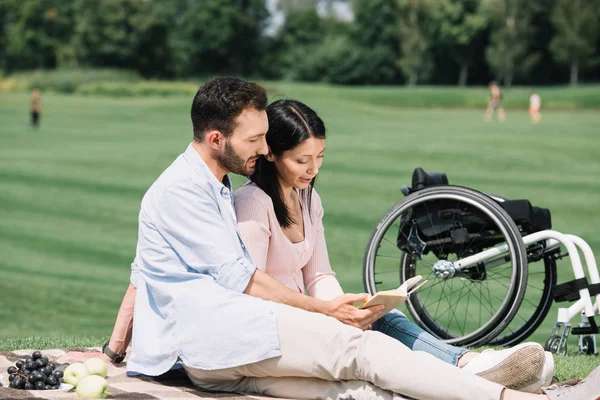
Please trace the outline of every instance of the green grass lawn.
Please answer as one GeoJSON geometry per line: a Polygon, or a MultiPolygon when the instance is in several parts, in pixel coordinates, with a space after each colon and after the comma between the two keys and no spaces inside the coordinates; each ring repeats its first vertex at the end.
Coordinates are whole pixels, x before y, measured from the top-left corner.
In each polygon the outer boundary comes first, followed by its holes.
{"type": "MultiPolygon", "coordinates": [[[[128,283],[129,266],[134,257],[137,234],[137,216],[141,199],[147,188],[191,140],[190,97],[121,98],[44,95],[41,130],[35,131],[28,126],[28,96],[23,94],[0,94],[0,327],[0,350],[28,347],[99,345],[109,336],[120,301],[128,283]]],[[[280,84],[274,91],[288,97],[296,97],[314,107],[325,120],[328,130],[327,153],[317,184],[325,209],[325,226],[330,258],[345,291],[362,292],[362,258],[367,241],[378,220],[401,196],[400,185],[409,183],[412,170],[419,165],[428,171],[446,171],[451,182],[508,197],[529,199],[535,204],[552,209],[554,229],[583,237],[599,255],[600,153],[600,114],[596,111],[546,111],[540,125],[531,125],[526,111],[508,111],[507,123],[483,123],[483,110],[432,110],[400,108],[372,101],[369,93],[330,90],[326,96],[318,86],[280,84]]],[[[584,374],[598,364],[598,357],[573,356],[558,374],[563,378],[584,374]]],[[[549,335],[556,318],[556,305],[532,339],[542,344],[549,335]]],[[[562,261],[559,266],[559,283],[573,278],[569,263],[562,261]]],[[[572,353],[577,347],[575,336],[568,342],[572,353]]],[[[235,178],[236,186],[244,179],[235,178]]]]}

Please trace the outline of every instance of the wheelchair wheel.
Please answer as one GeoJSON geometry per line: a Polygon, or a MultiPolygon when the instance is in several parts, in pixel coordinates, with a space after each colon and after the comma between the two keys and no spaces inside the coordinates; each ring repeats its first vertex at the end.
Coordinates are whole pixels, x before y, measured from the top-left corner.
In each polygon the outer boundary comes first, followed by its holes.
{"type": "Polygon", "coordinates": [[[394,289],[411,276],[420,275],[430,281],[410,297],[407,305],[409,313],[422,328],[445,342],[457,345],[477,345],[487,343],[507,327],[517,312],[522,300],[527,283],[527,266],[526,251],[517,227],[505,211],[486,195],[471,189],[455,186],[446,185],[423,189],[408,196],[396,204],[378,223],[368,243],[363,264],[363,281],[367,292],[374,295],[377,291],[394,289]],[[459,260],[498,245],[506,245],[507,253],[446,275],[434,270],[434,266],[459,260]]]}
{"type": "Polygon", "coordinates": [[[495,345],[513,346],[525,340],[541,325],[551,308],[553,303],[553,298],[551,290],[556,284],[557,280],[556,263],[554,258],[551,254],[547,254],[540,261],[528,263],[528,283],[522,303],[517,313],[512,321],[500,335],[488,344],[495,345]]]}

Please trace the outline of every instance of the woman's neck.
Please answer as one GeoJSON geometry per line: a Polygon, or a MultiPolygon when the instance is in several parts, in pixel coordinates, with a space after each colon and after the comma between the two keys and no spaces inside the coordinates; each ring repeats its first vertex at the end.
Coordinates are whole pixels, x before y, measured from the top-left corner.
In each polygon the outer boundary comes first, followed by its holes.
{"type": "Polygon", "coordinates": [[[286,185],[282,182],[280,180],[280,184],[282,195],[282,199],[284,203],[288,206],[289,209],[293,204],[294,206],[296,193],[293,186],[286,185]]]}

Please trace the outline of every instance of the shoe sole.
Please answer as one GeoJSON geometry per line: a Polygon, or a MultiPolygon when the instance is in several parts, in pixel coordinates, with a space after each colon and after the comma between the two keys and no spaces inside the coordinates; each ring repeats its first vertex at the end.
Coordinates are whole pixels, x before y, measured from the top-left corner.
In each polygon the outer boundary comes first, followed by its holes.
{"type": "Polygon", "coordinates": [[[510,389],[518,390],[532,384],[538,380],[537,376],[544,364],[545,358],[544,349],[540,346],[528,346],[516,351],[494,367],[485,371],[475,374],[490,381],[497,383],[510,389]]]}
{"type": "Polygon", "coordinates": [[[554,377],[554,362],[553,355],[548,352],[544,352],[544,361],[543,366],[539,373],[536,377],[536,381],[529,385],[523,387],[518,390],[529,393],[533,393],[540,394],[542,389],[548,387],[552,384],[554,377]]]}

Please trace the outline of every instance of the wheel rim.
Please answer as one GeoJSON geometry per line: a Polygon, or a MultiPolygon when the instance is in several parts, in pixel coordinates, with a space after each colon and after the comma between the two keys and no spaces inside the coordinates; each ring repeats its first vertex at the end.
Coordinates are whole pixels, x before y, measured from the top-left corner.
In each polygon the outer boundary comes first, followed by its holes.
{"type": "MultiPolygon", "coordinates": [[[[399,208],[380,223],[371,241],[378,244],[367,250],[365,265],[372,268],[370,282],[365,281],[370,292],[393,289],[401,282],[415,275],[421,275],[430,282],[413,295],[407,304],[409,313],[423,328],[435,336],[449,343],[458,344],[473,344],[495,329],[507,315],[516,297],[519,270],[514,257],[502,265],[491,268],[472,268],[464,273],[458,273],[454,278],[443,280],[433,275],[432,266],[440,258],[431,251],[420,260],[400,250],[396,245],[394,236],[398,236],[401,220],[417,206],[427,206],[427,202],[432,202],[442,199],[446,202],[455,201],[458,208],[485,214],[493,222],[510,250],[510,254],[515,254],[515,244],[499,217],[489,209],[481,205],[481,199],[476,200],[446,192],[437,194],[433,193],[428,194],[399,208]]],[[[486,247],[486,238],[477,240],[477,246],[471,246],[468,242],[455,254],[445,254],[447,261],[454,261],[486,247]]],[[[498,243],[498,237],[489,239],[489,248],[498,243]]],[[[435,239],[448,239],[440,236],[448,234],[435,234],[435,239]]]]}

